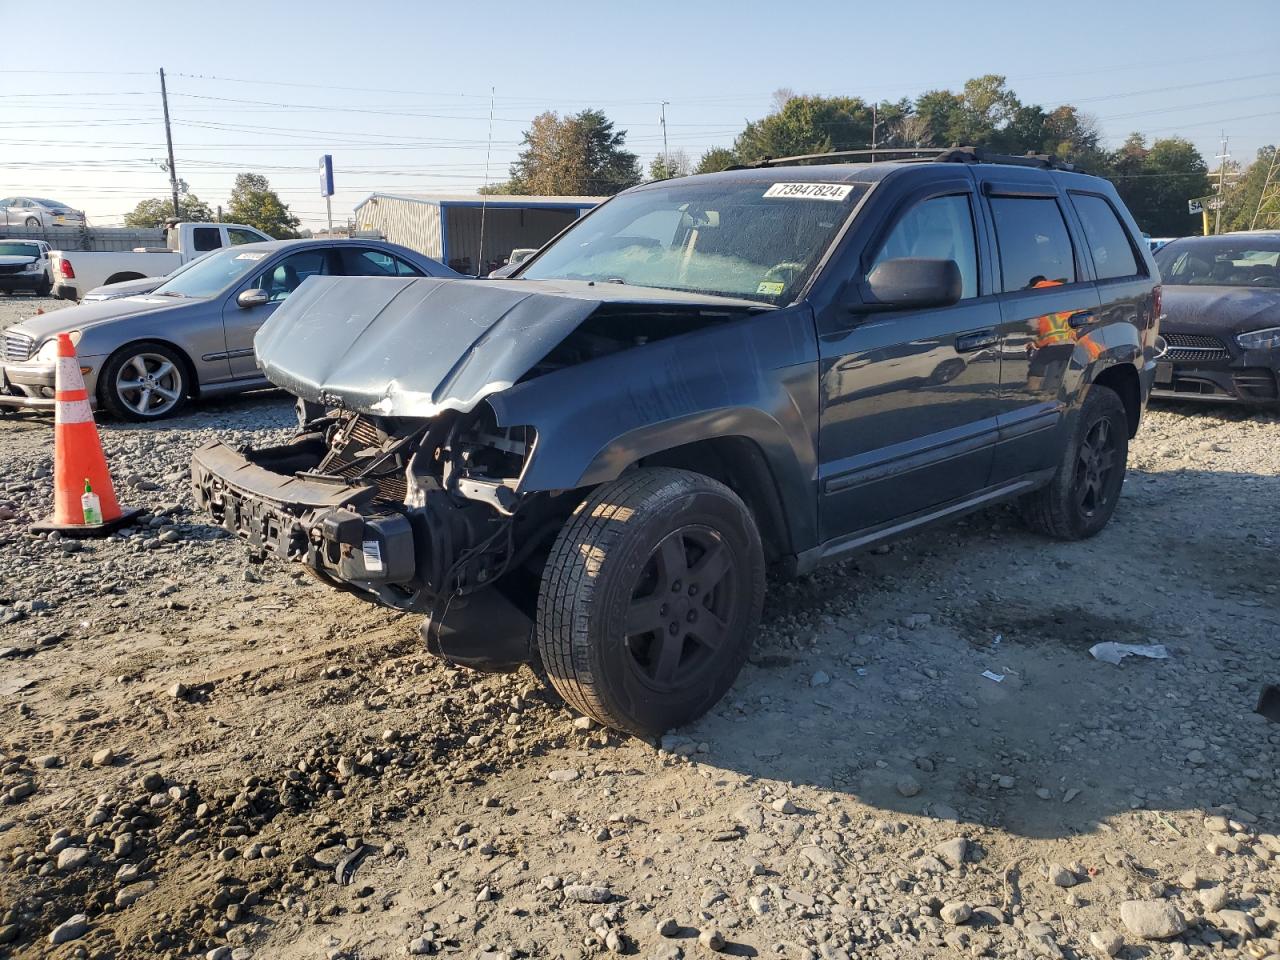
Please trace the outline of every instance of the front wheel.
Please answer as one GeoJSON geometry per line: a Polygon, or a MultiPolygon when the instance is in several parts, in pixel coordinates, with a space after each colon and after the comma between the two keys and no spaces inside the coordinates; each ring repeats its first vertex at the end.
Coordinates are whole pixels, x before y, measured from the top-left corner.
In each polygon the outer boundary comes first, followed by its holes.
{"type": "Polygon", "coordinates": [[[746,505],[726,486],[702,475],[671,468],[645,468],[599,487],[576,510],[560,533],[546,565],[537,605],[536,636],[541,658],[553,685],[571,706],[606,725],[646,738],[697,719],[718,701],[733,683],[749,652],[764,600],[764,558],[758,530],[746,505]]]}
{"type": "Polygon", "coordinates": [[[193,384],[187,384],[187,363],[172,348],[160,343],[144,342],[129,346],[112,356],[102,369],[98,385],[99,397],[103,406],[114,415],[125,420],[137,422],[155,421],[176,414],[185,404],[193,384]]]}
{"type": "Polygon", "coordinates": [[[1076,540],[1092,537],[1106,526],[1117,505],[1125,475],[1129,435],[1127,414],[1120,396],[1105,386],[1089,386],[1072,434],[1052,481],[1045,487],[1022,498],[1018,505],[1025,522],[1035,531],[1061,539],[1076,540]]]}

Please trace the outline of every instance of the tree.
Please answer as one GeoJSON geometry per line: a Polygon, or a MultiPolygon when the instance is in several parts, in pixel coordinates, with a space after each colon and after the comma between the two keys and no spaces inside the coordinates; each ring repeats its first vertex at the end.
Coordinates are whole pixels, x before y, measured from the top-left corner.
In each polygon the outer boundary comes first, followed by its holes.
{"type": "Polygon", "coordinates": [[[842,97],[792,96],[781,107],[759,121],[750,121],[735,141],[733,151],[741,163],[748,164],[769,158],[824,152],[867,146],[870,141],[872,118],[870,107],[859,98],[842,97]]]}
{"type": "Polygon", "coordinates": [[[732,150],[722,147],[714,147],[709,149],[703,154],[694,170],[696,174],[719,172],[738,163],[736,156],[732,150]]]}
{"type": "Polygon", "coordinates": [[[609,195],[639,183],[641,175],[637,156],[624,148],[626,131],[615,131],[612,123],[601,110],[586,109],[578,114],[561,118],[556,112],[546,112],[536,117],[523,137],[524,148],[510,168],[510,181],[500,189],[515,194],[576,195],[609,195]]]}
{"type": "MultiPolygon", "coordinates": [[[[133,210],[124,216],[124,226],[139,228],[152,228],[160,226],[173,217],[173,207],[171,198],[152,198],[138,203],[133,210]]],[[[179,195],[179,218],[188,221],[213,221],[213,214],[208,205],[201,201],[192,192],[179,195]]]]}
{"type": "Polygon", "coordinates": [[[1206,163],[1192,143],[1184,138],[1174,137],[1155,140],[1148,149],[1144,137],[1135,133],[1113,154],[1108,175],[1141,229],[1154,236],[1179,236],[1187,233],[1194,225],[1189,218],[1187,202],[1211,193],[1206,163]]]}
{"type": "Polygon", "coordinates": [[[668,152],[665,156],[660,154],[651,161],[649,168],[649,176],[651,180],[663,180],[678,177],[688,176],[692,168],[692,164],[685,150],[678,149],[668,152]]]}
{"type": "Polygon", "coordinates": [[[1273,228],[1280,226],[1280,192],[1274,183],[1264,199],[1263,191],[1277,151],[1275,144],[1259,148],[1254,161],[1236,177],[1234,183],[1228,182],[1222,213],[1222,227],[1223,231],[1273,228]]]}
{"type": "Polygon", "coordinates": [[[296,237],[296,229],[300,224],[300,220],[290,212],[289,208],[271,188],[267,178],[258,174],[245,173],[237,175],[227,207],[227,220],[252,226],[277,239],[286,239],[296,237]]]}

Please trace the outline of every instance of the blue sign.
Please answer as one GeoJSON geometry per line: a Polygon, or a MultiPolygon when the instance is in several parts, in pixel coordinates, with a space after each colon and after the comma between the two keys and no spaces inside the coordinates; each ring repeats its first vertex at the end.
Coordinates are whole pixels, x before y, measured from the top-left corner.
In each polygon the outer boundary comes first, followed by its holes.
{"type": "Polygon", "coordinates": [[[334,182],[332,156],[326,154],[321,157],[319,165],[321,192],[321,197],[331,197],[334,193],[334,182]]]}

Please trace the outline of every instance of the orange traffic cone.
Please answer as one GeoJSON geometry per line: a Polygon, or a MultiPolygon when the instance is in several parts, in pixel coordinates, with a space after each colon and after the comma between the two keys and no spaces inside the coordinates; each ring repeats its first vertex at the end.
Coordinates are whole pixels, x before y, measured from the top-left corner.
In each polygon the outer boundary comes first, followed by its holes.
{"type": "Polygon", "coordinates": [[[35,532],[54,531],[73,537],[103,536],[133,521],[142,511],[138,509],[122,510],[117,501],[99,438],[74,346],[68,334],[58,334],[58,362],[56,373],[54,512],[50,519],[31,527],[35,532]],[[99,503],[98,516],[93,516],[92,500],[95,496],[99,503]],[[86,522],[85,500],[90,502],[90,522],[86,522]]]}

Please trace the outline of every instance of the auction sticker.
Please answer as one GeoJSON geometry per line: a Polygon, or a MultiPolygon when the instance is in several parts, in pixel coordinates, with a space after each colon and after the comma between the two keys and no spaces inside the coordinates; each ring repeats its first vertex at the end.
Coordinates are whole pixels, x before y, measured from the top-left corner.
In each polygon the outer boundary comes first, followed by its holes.
{"type": "Polygon", "coordinates": [[[804,199],[814,199],[840,202],[847,198],[853,189],[853,184],[839,184],[823,183],[783,182],[772,184],[762,196],[765,198],[804,199]]]}

